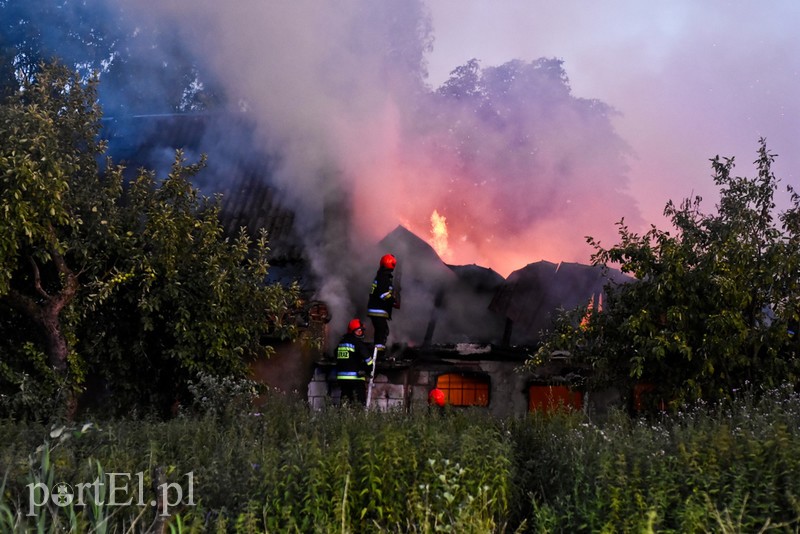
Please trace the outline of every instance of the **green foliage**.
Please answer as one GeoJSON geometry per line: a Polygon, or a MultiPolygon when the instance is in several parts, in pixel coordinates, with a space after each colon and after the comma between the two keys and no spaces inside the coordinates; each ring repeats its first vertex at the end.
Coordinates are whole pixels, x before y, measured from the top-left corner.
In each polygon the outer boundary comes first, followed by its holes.
{"type": "Polygon", "coordinates": [[[237,379],[229,376],[218,376],[205,373],[200,373],[196,380],[189,381],[187,386],[191,396],[190,413],[197,415],[206,415],[219,417],[236,416],[251,410],[260,391],[264,389],[263,385],[255,381],[241,378],[237,379]]]}
{"type": "Polygon", "coordinates": [[[19,259],[27,255],[33,261],[46,262],[55,254],[63,254],[68,246],[69,234],[81,224],[80,215],[71,210],[86,182],[97,182],[97,166],[94,159],[104,147],[95,141],[99,128],[100,113],[94,101],[94,80],[84,86],[81,80],[62,67],[56,66],[46,70],[33,82],[28,83],[6,103],[0,107],[0,129],[4,142],[0,150],[0,209],[3,213],[3,231],[0,240],[0,295],[7,295],[12,289],[12,279],[17,272],[19,259]]]}
{"type": "Polygon", "coordinates": [[[49,533],[75,525],[78,531],[149,532],[157,525],[183,532],[662,532],[796,532],[800,521],[800,397],[787,388],[716,407],[701,406],[655,420],[635,419],[616,411],[598,425],[579,413],[497,420],[475,411],[409,414],[368,412],[337,408],[314,412],[282,395],[272,395],[259,415],[248,412],[226,416],[178,417],[169,421],[125,420],[96,424],[43,426],[0,420],[0,465],[7,466],[0,487],[0,532],[39,527],[49,533]],[[28,516],[28,483],[76,485],[115,473],[142,473],[146,505],[109,506],[104,497],[71,507],[41,506],[28,516]],[[187,472],[193,472],[194,503],[175,507],[169,517],[157,517],[149,503],[158,480],[186,483],[187,472]]]}
{"type": "Polygon", "coordinates": [[[64,377],[59,376],[48,364],[46,355],[31,342],[25,341],[21,345],[6,349],[4,361],[0,361],[0,384],[6,384],[8,388],[0,393],[0,413],[14,414],[18,418],[26,420],[42,420],[48,414],[59,413],[59,389],[67,387],[64,377]]]}
{"type": "Polygon", "coordinates": [[[97,104],[95,80],[86,81],[59,65],[44,65],[19,91],[0,106],[0,134],[5,139],[0,151],[0,212],[4,212],[0,237],[0,348],[4,355],[0,371],[0,413],[36,418],[57,416],[47,399],[73,412],[76,394],[86,389],[104,410],[127,412],[132,408],[168,410],[174,402],[189,402],[188,382],[202,374],[243,378],[248,357],[269,356],[271,349],[263,340],[296,336],[292,313],[299,302],[297,286],[266,285],[268,242],[263,232],[254,242],[243,229],[233,240],[226,237],[219,221],[219,200],[199,196],[190,179],[204,167],[205,160],[189,165],[178,151],[170,174],[162,179],[144,169],[129,183],[123,177],[123,169],[108,162],[102,172],[97,162],[106,149],[98,137],[101,112],[97,104]]]}
{"type": "Polygon", "coordinates": [[[607,250],[591,238],[587,240],[596,248],[592,263],[605,266],[616,265],[636,278],[636,282],[608,287],[603,313],[591,313],[589,322],[577,328],[577,320],[586,310],[578,310],[562,316],[539,356],[564,349],[580,360],[593,364],[598,382],[625,387],[637,381],[656,384],[655,398],[665,399],[673,408],[700,399],[711,401],[733,397],[736,391],[752,387],[769,388],[800,378],[800,344],[796,335],[800,306],[800,201],[790,187],[791,208],[775,216],[774,195],[778,181],[771,169],[774,158],[762,138],[756,162],[756,178],[733,177],[733,159],[713,158],[714,179],[721,192],[716,212],[708,215],[700,210],[701,198],[684,201],[679,207],[669,202],[664,210],[674,226],[674,234],[653,227],[642,236],[630,230],[623,222],[619,223],[620,242],[607,250]]]}
{"type": "Polygon", "coordinates": [[[243,228],[234,240],[225,239],[219,219],[219,202],[199,197],[188,178],[201,169],[202,164],[186,166],[179,151],[170,176],[158,183],[151,173],[143,172],[131,183],[125,208],[119,211],[117,238],[112,247],[115,253],[113,266],[87,286],[87,308],[80,348],[86,353],[95,376],[101,375],[122,410],[148,391],[154,405],[164,407],[175,401],[188,402],[187,382],[202,373],[243,378],[247,358],[271,355],[271,347],[261,343],[268,336],[286,338],[296,335],[295,324],[290,320],[299,303],[298,286],[266,285],[264,281],[268,271],[266,234],[253,243],[243,228]]]}
{"type": "Polygon", "coordinates": [[[791,425],[798,422],[798,396],[788,391],[772,391],[756,402],[751,398],[714,410],[704,406],[654,422],[645,419],[633,420],[617,412],[600,426],[573,418],[517,422],[513,430],[520,474],[517,484],[529,497],[527,502],[520,496],[521,514],[536,532],[756,532],[769,527],[782,531],[796,531],[800,517],[797,498],[800,487],[788,473],[795,468],[794,451],[800,444],[800,436],[791,425]]]}

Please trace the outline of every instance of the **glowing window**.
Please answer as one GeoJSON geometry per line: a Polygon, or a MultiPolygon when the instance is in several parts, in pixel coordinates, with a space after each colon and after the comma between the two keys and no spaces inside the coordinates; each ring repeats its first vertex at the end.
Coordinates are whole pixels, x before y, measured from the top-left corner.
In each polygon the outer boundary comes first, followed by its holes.
{"type": "Polygon", "coordinates": [[[442,390],[445,395],[446,403],[455,406],[488,406],[489,400],[489,377],[454,373],[440,375],[437,379],[436,387],[442,390]]]}
{"type": "Polygon", "coordinates": [[[583,401],[582,396],[579,392],[571,390],[566,386],[560,385],[531,385],[529,388],[529,411],[541,411],[545,413],[560,409],[575,410],[581,410],[583,401]]]}

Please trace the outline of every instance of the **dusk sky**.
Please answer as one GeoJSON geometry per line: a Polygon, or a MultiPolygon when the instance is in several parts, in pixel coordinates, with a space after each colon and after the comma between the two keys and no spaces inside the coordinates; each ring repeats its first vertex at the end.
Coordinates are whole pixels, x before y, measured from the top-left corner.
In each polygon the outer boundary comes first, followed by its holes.
{"type": "Polygon", "coordinates": [[[589,234],[610,247],[617,237],[615,223],[623,218],[636,229],[645,231],[650,223],[668,227],[661,213],[667,201],[702,195],[704,211],[713,211],[716,197],[709,160],[716,155],[735,157],[735,175],[752,176],[760,136],[778,157],[774,170],[781,180],[778,205],[786,205],[785,185],[800,181],[800,1],[783,0],[766,3],[713,0],[563,2],[448,0],[293,2],[175,0],[123,4],[134,25],[151,24],[207,62],[236,102],[243,102],[258,122],[265,146],[281,151],[284,166],[272,177],[305,220],[313,223],[329,193],[345,190],[354,207],[353,231],[374,242],[401,224],[432,244],[447,263],[488,265],[503,275],[538,260],[588,262],[591,251],[584,239],[589,234]],[[489,108],[454,93],[443,98],[439,91],[453,70],[466,64],[476,58],[489,108]],[[541,59],[559,59],[570,86],[549,74],[541,59]],[[447,240],[433,236],[433,222],[448,230],[447,240]]]}
{"type": "Polygon", "coordinates": [[[563,59],[575,96],[600,99],[622,113],[614,121],[617,131],[633,148],[636,158],[630,160],[630,190],[638,202],[645,220],[661,225],[661,212],[668,198],[678,201],[693,194],[701,194],[712,209],[715,195],[708,159],[716,155],[735,156],[737,175],[752,176],[758,138],[765,137],[769,148],[778,155],[774,170],[784,184],[800,185],[800,2],[789,0],[763,2],[716,0],[672,0],[668,2],[642,2],[634,0],[536,2],[530,1],[428,0],[433,18],[435,41],[429,59],[430,81],[440,83],[454,66],[476,57],[484,66],[500,64],[514,58],[556,57],[563,59]]]}

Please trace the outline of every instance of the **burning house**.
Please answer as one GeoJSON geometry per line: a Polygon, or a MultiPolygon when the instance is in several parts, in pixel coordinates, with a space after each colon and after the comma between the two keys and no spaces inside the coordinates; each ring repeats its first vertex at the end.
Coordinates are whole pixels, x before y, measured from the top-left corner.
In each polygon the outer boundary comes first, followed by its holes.
{"type": "MultiPolygon", "coordinates": [[[[474,265],[458,266],[446,265],[426,242],[403,227],[398,227],[378,243],[378,249],[395,254],[399,258],[402,280],[403,306],[392,319],[392,338],[398,340],[389,349],[387,361],[378,362],[372,400],[381,409],[418,409],[426,407],[430,390],[437,388],[445,393],[446,402],[454,406],[482,407],[498,417],[563,406],[578,409],[584,408],[587,396],[578,386],[589,371],[585,368],[572,364],[567,357],[556,357],[537,369],[521,372],[520,367],[530,358],[558,310],[602,301],[605,278],[600,268],[572,263],[556,264],[544,261],[531,264],[504,279],[494,271],[474,265]]],[[[324,356],[318,363],[307,393],[310,404],[319,407],[338,395],[332,377],[335,359],[324,356]]],[[[609,392],[593,397],[594,409],[601,411],[609,400],[609,392]]],[[[619,272],[610,277],[618,281],[624,279],[619,272]]],[[[365,276],[363,297],[369,281],[365,276]]]]}
{"type": "Polygon", "coordinates": [[[414,410],[426,406],[429,392],[436,387],[444,392],[449,405],[481,407],[501,417],[559,405],[580,409],[585,407],[585,393],[574,387],[587,371],[558,357],[539,369],[520,372],[521,365],[530,357],[557,310],[602,301],[604,279],[599,268],[573,263],[534,262],[504,278],[494,270],[476,265],[451,265],[444,262],[430,244],[401,224],[376,243],[355,243],[350,233],[352,213],[345,194],[329,191],[317,214],[299,213],[273,176],[280,162],[276,157],[250,146],[225,140],[247,138],[250,125],[240,116],[178,116],[139,117],[106,123],[112,157],[132,168],[143,166],[164,171],[173,162],[175,149],[183,149],[190,161],[208,152],[210,164],[196,182],[203,194],[222,194],[222,223],[230,234],[245,226],[254,235],[259,228],[267,229],[271,249],[269,282],[299,282],[307,304],[301,319],[303,325],[300,343],[275,341],[276,354],[270,359],[252,363],[253,376],[264,383],[306,399],[312,408],[336,401],[339,392],[331,376],[335,363],[330,349],[351,317],[365,317],[367,296],[378,259],[383,253],[392,252],[399,260],[394,279],[402,288],[402,307],[393,317],[386,360],[378,362],[372,400],[378,408],[414,410]],[[217,132],[240,131],[222,140],[217,132]]]}
{"type": "Polygon", "coordinates": [[[524,361],[554,308],[587,302],[599,290],[567,282],[566,272],[582,270],[577,264],[536,263],[505,278],[512,268],[543,257],[573,260],[586,256],[586,232],[609,228],[623,214],[630,223],[637,222],[636,202],[627,190],[629,145],[617,134],[612,120],[617,111],[600,100],[573,95],[563,59],[518,57],[493,66],[472,58],[435,84],[428,74],[428,55],[433,43],[433,28],[424,2],[320,4],[310,13],[300,5],[258,2],[223,10],[218,3],[194,4],[186,10],[169,1],[102,11],[84,7],[58,10],[58,27],[109,28],[109,35],[67,41],[84,51],[66,54],[88,71],[96,68],[104,74],[98,97],[111,118],[103,120],[110,153],[118,163],[166,172],[180,147],[191,164],[208,153],[208,164],[195,183],[205,195],[222,194],[223,223],[228,230],[267,228],[271,251],[270,281],[298,280],[309,303],[303,322],[321,349],[281,346],[277,357],[254,370],[261,380],[318,399],[317,362],[324,361],[330,343],[353,315],[363,316],[367,289],[377,258],[389,248],[399,256],[404,288],[404,306],[392,323],[392,341],[399,347],[395,360],[409,365],[379,374],[379,379],[406,388],[396,398],[407,407],[425,396],[418,392],[454,370],[481,382],[473,391],[491,408],[507,404],[509,412],[524,409],[528,383],[518,375],[499,376],[524,361]],[[452,239],[427,239],[428,217],[441,230],[449,229],[452,239]],[[137,114],[175,109],[207,111],[194,114],[137,114]],[[564,294],[549,294],[549,289],[564,282],[564,294]],[[502,400],[506,390],[514,391],[515,402],[502,400]]]}

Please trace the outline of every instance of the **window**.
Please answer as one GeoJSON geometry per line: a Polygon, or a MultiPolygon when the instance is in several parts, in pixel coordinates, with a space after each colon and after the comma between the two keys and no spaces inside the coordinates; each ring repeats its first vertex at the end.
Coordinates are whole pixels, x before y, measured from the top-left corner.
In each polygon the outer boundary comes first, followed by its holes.
{"type": "Polygon", "coordinates": [[[440,375],[437,379],[435,386],[444,392],[447,403],[454,406],[488,406],[489,400],[489,381],[488,377],[481,375],[454,373],[440,375]]]}
{"type": "Polygon", "coordinates": [[[583,403],[582,393],[574,391],[563,385],[544,385],[538,384],[529,386],[529,411],[541,411],[545,413],[559,409],[576,410],[581,410],[583,403]]]}

